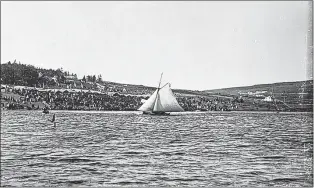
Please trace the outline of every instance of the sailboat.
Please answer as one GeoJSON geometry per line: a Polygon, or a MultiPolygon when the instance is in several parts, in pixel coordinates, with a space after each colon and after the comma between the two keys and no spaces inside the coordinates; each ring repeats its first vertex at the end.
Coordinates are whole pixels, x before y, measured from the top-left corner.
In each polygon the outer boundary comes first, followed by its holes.
{"type": "Polygon", "coordinates": [[[170,112],[181,112],[185,111],[183,109],[178,103],[170,87],[170,84],[168,83],[161,87],[160,86],[163,73],[162,73],[158,87],[155,92],[151,95],[149,99],[144,102],[144,103],[138,110],[143,112],[143,114],[156,115],[170,115],[170,112]]]}

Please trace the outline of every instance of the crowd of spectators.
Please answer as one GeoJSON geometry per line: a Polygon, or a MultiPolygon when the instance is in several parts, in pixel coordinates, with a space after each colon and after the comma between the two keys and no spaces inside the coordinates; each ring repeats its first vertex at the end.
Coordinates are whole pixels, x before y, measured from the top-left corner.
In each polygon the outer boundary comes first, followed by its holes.
{"type": "MultiPolygon", "coordinates": [[[[48,105],[50,109],[57,110],[96,110],[119,111],[130,111],[137,110],[142,105],[141,100],[144,99],[148,99],[148,97],[122,94],[116,93],[112,94],[104,93],[79,92],[59,91],[49,90],[43,91],[39,91],[35,89],[13,89],[12,93],[21,96],[17,99],[12,97],[2,97],[3,100],[8,102],[6,107],[9,109],[19,109],[23,108],[32,109],[41,109],[38,104],[43,103],[48,105]]],[[[194,111],[198,110],[203,111],[222,111],[220,110],[228,111],[237,108],[236,102],[230,99],[226,99],[202,97],[190,96],[191,97],[181,96],[176,98],[181,107],[186,111],[194,111]]]]}
{"type": "Polygon", "coordinates": [[[227,111],[232,110],[237,108],[236,102],[235,100],[227,99],[216,98],[202,97],[198,96],[200,97],[179,97],[177,98],[178,102],[183,109],[187,111],[194,111],[198,110],[203,111],[227,111]]]}
{"type": "MultiPolygon", "coordinates": [[[[61,84],[50,86],[52,85],[46,86],[53,89],[65,89],[63,88],[70,89],[89,90],[104,92],[114,92],[122,94],[142,95],[152,94],[151,93],[156,89],[154,88],[149,88],[142,86],[136,86],[119,84],[109,83],[102,83],[102,84],[90,82],[74,81],[69,82],[69,81],[65,83],[67,84],[61,84]]],[[[38,87],[42,87],[44,85],[38,85],[38,87]]]]}
{"type": "MultiPolygon", "coordinates": [[[[105,93],[76,92],[72,92],[66,91],[63,92],[59,91],[44,91],[32,90],[18,89],[14,89],[12,92],[21,96],[19,99],[15,99],[12,97],[2,97],[5,101],[9,101],[9,105],[13,106],[17,106],[17,104],[26,104],[33,103],[42,102],[48,106],[52,109],[59,110],[115,110],[119,111],[124,110],[136,110],[141,104],[141,100],[142,98],[134,96],[123,95],[116,93],[112,95],[109,95],[105,93]]],[[[34,105],[30,107],[33,109],[38,109],[38,106],[34,105]]]]}
{"type": "Polygon", "coordinates": [[[16,99],[13,97],[1,96],[1,100],[3,100],[4,101],[6,102],[6,106],[5,107],[3,102],[2,104],[2,101],[1,102],[1,107],[4,108],[11,110],[22,109],[26,108],[24,107],[25,106],[21,104],[21,100],[17,99],[16,99]]]}

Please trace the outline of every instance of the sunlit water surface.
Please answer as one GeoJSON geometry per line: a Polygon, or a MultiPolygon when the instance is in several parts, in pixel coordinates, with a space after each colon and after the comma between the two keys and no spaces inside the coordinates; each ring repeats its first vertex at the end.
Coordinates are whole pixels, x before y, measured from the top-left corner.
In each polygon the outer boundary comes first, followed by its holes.
{"type": "Polygon", "coordinates": [[[85,112],[55,111],[57,124],[55,129],[50,121],[52,114],[44,115],[39,111],[1,111],[1,186],[123,186],[155,185],[164,186],[307,186],[313,186],[312,158],[313,146],[313,113],[305,113],[223,112],[191,113],[185,113],[172,116],[155,116],[141,115],[137,112],[85,112]]]}

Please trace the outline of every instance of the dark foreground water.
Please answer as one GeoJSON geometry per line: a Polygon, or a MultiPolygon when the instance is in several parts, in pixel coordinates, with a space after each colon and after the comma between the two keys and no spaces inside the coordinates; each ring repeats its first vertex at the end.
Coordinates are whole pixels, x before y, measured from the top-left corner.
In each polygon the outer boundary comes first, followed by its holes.
{"type": "Polygon", "coordinates": [[[78,112],[56,111],[57,125],[55,129],[48,120],[52,115],[44,115],[38,111],[1,111],[1,186],[112,186],[116,185],[123,186],[155,185],[164,186],[303,186],[313,186],[312,160],[313,146],[313,113],[284,113],[230,112],[186,113],[175,116],[153,116],[141,115],[137,112],[78,112]]]}

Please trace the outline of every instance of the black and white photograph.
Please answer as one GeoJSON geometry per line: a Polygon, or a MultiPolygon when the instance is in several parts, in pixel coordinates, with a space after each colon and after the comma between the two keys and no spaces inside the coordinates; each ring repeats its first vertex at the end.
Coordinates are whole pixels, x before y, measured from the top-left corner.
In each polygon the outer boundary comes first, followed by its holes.
{"type": "Polygon", "coordinates": [[[1,180],[0,187],[201,187],[313,187],[313,1],[1,1],[1,180]]]}

